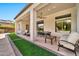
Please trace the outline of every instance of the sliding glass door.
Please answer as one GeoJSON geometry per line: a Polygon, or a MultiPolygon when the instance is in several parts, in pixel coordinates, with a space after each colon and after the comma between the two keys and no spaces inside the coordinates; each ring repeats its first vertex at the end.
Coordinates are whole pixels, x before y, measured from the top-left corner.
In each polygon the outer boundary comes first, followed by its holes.
{"type": "Polygon", "coordinates": [[[41,21],[37,21],[37,32],[38,34],[42,34],[44,31],[44,21],[42,19],[41,21]]]}
{"type": "Polygon", "coordinates": [[[55,24],[55,28],[56,32],[71,32],[71,17],[64,17],[62,18],[63,17],[56,19],[55,24]]]}

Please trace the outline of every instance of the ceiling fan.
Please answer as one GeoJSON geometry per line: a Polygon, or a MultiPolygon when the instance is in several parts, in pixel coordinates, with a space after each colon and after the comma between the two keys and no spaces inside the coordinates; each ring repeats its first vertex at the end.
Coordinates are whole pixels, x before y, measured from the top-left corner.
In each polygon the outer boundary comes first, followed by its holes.
{"type": "Polygon", "coordinates": [[[43,12],[40,12],[40,13],[37,17],[41,19],[47,18],[43,16],[43,12]]]}

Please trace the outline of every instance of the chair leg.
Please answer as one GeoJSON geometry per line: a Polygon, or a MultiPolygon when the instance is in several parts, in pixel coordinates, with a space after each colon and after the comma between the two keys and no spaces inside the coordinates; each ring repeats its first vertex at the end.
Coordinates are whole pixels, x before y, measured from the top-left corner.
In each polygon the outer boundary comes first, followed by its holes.
{"type": "Polygon", "coordinates": [[[57,38],[55,36],[55,41],[57,41],[57,38]]]}
{"type": "Polygon", "coordinates": [[[58,52],[60,47],[61,46],[58,46],[58,52]]]}
{"type": "Polygon", "coordinates": [[[54,39],[51,39],[51,46],[53,44],[52,40],[54,39]]]}
{"type": "Polygon", "coordinates": [[[75,56],[77,56],[76,50],[74,50],[75,56]]]}
{"type": "Polygon", "coordinates": [[[45,44],[46,42],[46,37],[45,39],[45,44]]]}

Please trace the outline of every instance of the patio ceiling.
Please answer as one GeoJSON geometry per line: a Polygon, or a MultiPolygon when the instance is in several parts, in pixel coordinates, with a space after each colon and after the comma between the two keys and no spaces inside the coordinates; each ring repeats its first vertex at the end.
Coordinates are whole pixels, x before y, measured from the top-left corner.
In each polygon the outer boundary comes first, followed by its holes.
{"type": "Polygon", "coordinates": [[[25,14],[18,19],[17,22],[22,21],[26,21],[30,20],[30,13],[28,12],[29,13],[25,14]]]}
{"type": "Polygon", "coordinates": [[[50,3],[48,4],[41,4],[36,8],[37,14],[38,16],[42,16],[40,15],[45,16],[46,16],[50,14],[55,13],[59,11],[65,10],[66,9],[71,8],[75,6],[75,3],[50,3]]]}
{"type": "Polygon", "coordinates": [[[26,20],[30,20],[30,13],[26,13],[28,14],[26,14],[21,18],[25,21],[26,20]]]}

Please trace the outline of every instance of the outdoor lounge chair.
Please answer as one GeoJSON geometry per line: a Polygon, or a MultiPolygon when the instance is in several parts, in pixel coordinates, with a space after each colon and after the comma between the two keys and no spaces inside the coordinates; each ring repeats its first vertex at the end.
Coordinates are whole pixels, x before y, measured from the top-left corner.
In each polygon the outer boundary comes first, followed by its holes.
{"type": "Polygon", "coordinates": [[[63,38],[61,38],[58,44],[58,50],[59,52],[59,48],[62,47],[67,49],[75,53],[75,55],[77,55],[76,52],[76,50],[79,46],[78,47],[79,39],[79,34],[75,32],[73,33],[71,33],[68,37],[67,39],[63,38]]]}
{"type": "Polygon", "coordinates": [[[24,35],[30,36],[30,34],[28,30],[25,30],[24,35]]]}

